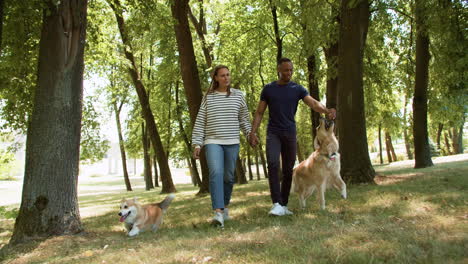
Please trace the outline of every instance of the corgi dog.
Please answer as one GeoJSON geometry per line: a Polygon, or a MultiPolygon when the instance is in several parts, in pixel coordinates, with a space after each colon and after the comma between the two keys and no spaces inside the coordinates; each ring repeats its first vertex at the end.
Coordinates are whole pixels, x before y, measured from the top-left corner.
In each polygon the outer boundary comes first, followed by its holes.
{"type": "Polygon", "coordinates": [[[159,203],[146,204],[144,205],[139,204],[136,198],[132,199],[122,199],[120,207],[120,211],[118,214],[120,217],[120,222],[124,222],[127,233],[130,237],[138,235],[140,232],[149,230],[156,231],[162,223],[163,219],[163,215],[169,206],[172,201],[176,196],[173,194],[169,194],[164,200],[159,203]]]}
{"type": "Polygon", "coordinates": [[[346,185],[340,175],[340,158],[338,141],[334,134],[334,122],[321,118],[314,141],[314,145],[315,151],[305,160],[300,163],[293,171],[293,191],[299,193],[299,199],[300,205],[304,210],[306,199],[317,189],[317,196],[319,203],[321,209],[325,209],[325,192],[327,188],[332,186],[341,192],[341,196],[346,199],[347,197],[346,185]]]}

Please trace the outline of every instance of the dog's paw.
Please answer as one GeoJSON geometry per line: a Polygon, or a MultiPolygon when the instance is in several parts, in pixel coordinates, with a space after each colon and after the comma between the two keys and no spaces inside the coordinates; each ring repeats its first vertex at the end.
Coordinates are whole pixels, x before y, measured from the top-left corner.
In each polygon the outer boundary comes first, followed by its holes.
{"type": "Polygon", "coordinates": [[[128,234],[128,236],[132,237],[138,235],[139,231],[137,230],[132,229],[128,234]]]}

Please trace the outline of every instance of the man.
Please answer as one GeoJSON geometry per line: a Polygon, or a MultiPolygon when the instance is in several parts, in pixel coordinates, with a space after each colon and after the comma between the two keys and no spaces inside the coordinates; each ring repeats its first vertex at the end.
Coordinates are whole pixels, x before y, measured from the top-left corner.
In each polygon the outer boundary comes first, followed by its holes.
{"type": "Polygon", "coordinates": [[[268,84],[263,88],[252,126],[252,130],[249,136],[249,143],[254,147],[258,142],[256,132],[260,124],[267,106],[269,107],[269,117],[266,141],[266,146],[268,169],[268,175],[271,197],[273,204],[269,214],[277,216],[294,214],[287,208],[291,185],[293,168],[296,156],[296,126],[294,117],[296,113],[299,100],[303,100],[307,105],[315,111],[321,113],[326,114],[329,119],[334,119],[336,116],[336,109],[328,109],[322,104],[310,96],[304,87],[291,81],[293,70],[293,65],[290,59],[286,58],[282,58],[278,61],[277,68],[279,80],[273,82],[268,84]],[[279,180],[280,156],[281,154],[283,178],[281,184],[279,180]]]}

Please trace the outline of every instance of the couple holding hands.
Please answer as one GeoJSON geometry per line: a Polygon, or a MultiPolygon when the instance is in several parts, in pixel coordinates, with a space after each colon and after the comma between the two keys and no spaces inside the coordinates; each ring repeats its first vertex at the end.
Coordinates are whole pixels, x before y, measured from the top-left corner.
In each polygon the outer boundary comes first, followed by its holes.
{"type": "Polygon", "coordinates": [[[234,176],[240,141],[240,129],[246,135],[251,146],[256,146],[259,141],[256,132],[259,127],[265,111],[269,107],[269,117],[266,140],[266,148],[270,194],[273,205],[268,214],[277,216],[294,214],[287,207],[296,155],[296,131],[295,116],[299,100],[303,100],[313,110],[320,113],[326,114],[329,119],[336,119],[336,109],[327,109],[323,104],[312,98],[304,87],[291,81],[294,66],[289,58],[281,58],[277,64],[277,68],[279,79],[266,85],[262,90],[259,103],[251,126],[248,108],[243,94],[240,90],[231,88],[229,68],[223,65],[216,66],[213,71],[211,84],[202,101],[192,133],[193,154],[195,158],[199,158],[201,147],[204,146],[209,172],[209,183],[212,205],[214,212],[213,223],[224,227],[224,221],[229,219],[229,213],[228,209],[234,184],[234,176]],[[280,183],[279,172],[282,167],[283,178],[280,183]],[[282,166],[280,166],[280,154],[281,156],[282,166]]]}

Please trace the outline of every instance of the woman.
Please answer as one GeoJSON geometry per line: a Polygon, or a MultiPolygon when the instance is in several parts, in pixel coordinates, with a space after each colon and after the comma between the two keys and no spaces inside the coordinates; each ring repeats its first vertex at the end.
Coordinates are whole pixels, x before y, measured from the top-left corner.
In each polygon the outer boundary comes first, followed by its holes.
{"type": "Polygon", "coordinates": [[[204,146],[209,172],[210,190],[212,205],[214,212],[213,223],[224,227],[224,221],[229,219],[228,206],[230,202],[234,181],[234,175],[239,149],[240,139],[239,132],[241,128],[245,136],[249,135],[251,128],[248,109],[242,91],[230,87],[230,73],[228,67],[223,65],[219,65],[214,68],[210,87],[207,92],[202,101],[193,130],[192,137],[192,143],[194,146],[193,154],[195,159],[199,158],[201,147],[204,146]]]}

